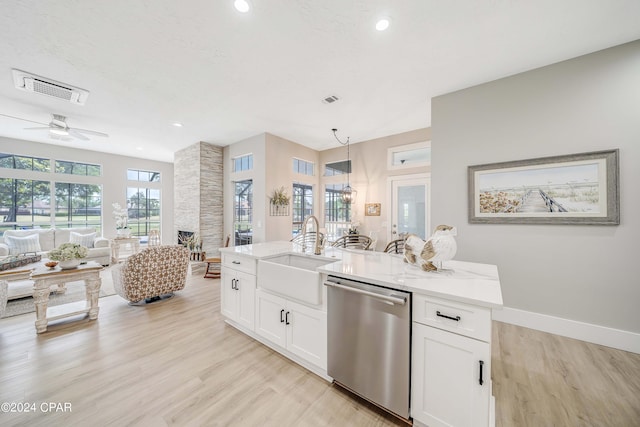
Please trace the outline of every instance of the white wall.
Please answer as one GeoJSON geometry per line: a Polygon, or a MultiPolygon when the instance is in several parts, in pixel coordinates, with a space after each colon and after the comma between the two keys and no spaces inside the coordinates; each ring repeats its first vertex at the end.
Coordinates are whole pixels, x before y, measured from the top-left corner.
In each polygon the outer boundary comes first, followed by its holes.
{"type": "MultiPolygon", "coordinates": [[[[173,190],[174,185],[173,174],[173,164],[169,163],[91,151],[21,140],[0,137],[0,152],[9,153],[33,157],[50,158],[61,160],[99,164],[103,167],[103,176],[95,178],[95,183],[102,185],[103,189],[103,218],[102,223],[105,237],[115,237],[116,231],[115,221],[112,215],[112,203],[117,202],[122,206],[126,206],[126,190],[129,183],[127,179],[127,169],[135,169],[161,172],[161,183],[148,183],[152,186],[158,186],[161,190],[161,236],[163,244],[170,244],[175,243],[173,237],[173,209],[174,205],[173,190]]],[[[61,181],[68,182],[87,182],[87,177],[68,175],[51,174],[61,181]]],[[[0,177],[8,177],[12,170],[0,168],[0,177]]]]}
{"type": "Polygon", "coordinates": [[[266,223],[265,235],[266,241],[287,240],[292,239],[292,227],[293,215],[291,203],[289,209],[289,216],[270,216],[270,210],[269,197],[276,188],[284,187],[287,191],[290,198],[293,193],[293,182],[312,185],[314,194],[314,215],[319,216],[320,210],[319,201],[323,194],[319,190],[319,176],[321,169],[318,163],[319,155],[317,151],[277,136],[266,133],[266,176],[265,183],[266,187],[265,212],[266,223]],[[303,175],[293,172],[293,157],[314,163],[314,176],[303,175]]]}
{"type": "Polygon", "coordinates": [[[505,307],[627,331],[640,333],[640,279],[634,268],[638,263],[640,232],[640,166],[640,130],[638,114],[640,110],[640,40],[620,46],[435,98],[432,102],[432,223],[455,224],[458,228],[458,259],[494,264],[499,268],[505,307]],[[472,165],[610,149],[620,148],[620,194],[621,222],[620,226],[566,225],[503,225],[469,224],[467,216],[467,166],[472,165]]]}
{"type": "MultiPolygon", "coordinates": [[[[387,165],[387,154],[389,148],[421,142],[430,141],[431,137],[431,128],[424,128],[357,143],[350,145],[350,156],[352,164],[352,172],[350,178],[350,185],[358,191],[356,201],[352,206],[352,214],[362,223],[358,231],[362,234],[367,234],[371,231],[379,231],[378,250],[383,250],[388,240],[387,235],[391,215],[388,197],[389,190],[388,177],[431,172],[429,167],[388,170],[387,165]],[[365,216],[365,203],[381,203],[381,216],[365,216]]],[[[347,159],[347,146],[339,146],[338,147],[320,152],[321,167],[328,163],[347,159]]],[[[321,177],[321,199],[324,203],[324,185],[334,183],[346,182],[346,176],[321,177]]],[[[325,218],[320,218],[322,224],[325,218]]],[[[322,168],[320,173],[325,172],[322,168]]]]}

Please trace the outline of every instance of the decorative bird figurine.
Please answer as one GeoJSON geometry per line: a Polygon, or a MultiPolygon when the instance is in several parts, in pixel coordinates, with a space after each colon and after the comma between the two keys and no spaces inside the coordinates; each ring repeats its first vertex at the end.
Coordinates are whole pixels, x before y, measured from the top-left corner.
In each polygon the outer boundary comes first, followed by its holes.
{"type": "Polygon", "coordinates": [[[406,262],[417,265],[425,271],[435,271],[439,269],[433,264],[452,259],[455,255],[457,250],[457,245],[454,237],[457,233],[456,228],[448,225],[439,225],[434,231],[432,236],[425,242],[420,237],[413,235],[409,235],[406,240],[404,249],[406,262]]]}

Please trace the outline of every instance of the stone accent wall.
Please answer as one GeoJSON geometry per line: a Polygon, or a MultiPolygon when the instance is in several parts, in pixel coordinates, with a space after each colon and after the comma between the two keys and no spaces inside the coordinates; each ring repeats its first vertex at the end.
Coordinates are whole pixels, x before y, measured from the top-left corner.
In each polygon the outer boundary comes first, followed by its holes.
{"type": "Polygon", "coordinates": [[[203,250],[214,257],[219,247],[223,245],[223,151],[222,147],[200,142],[174,153],[174,240],[177,244],[177,230],[191,231],[199,233],[203,241],[203,250]]]}

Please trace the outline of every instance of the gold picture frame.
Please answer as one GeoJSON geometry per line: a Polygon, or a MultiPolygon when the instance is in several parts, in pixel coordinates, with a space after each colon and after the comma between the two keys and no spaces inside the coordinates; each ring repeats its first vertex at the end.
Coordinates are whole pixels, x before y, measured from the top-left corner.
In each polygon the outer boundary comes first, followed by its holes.
{"type": "Polygon", "coordinates": [[[365,206],[365,216],[380,216],[381,212],[381,204],[379,203],[366,203],[365,206]]]}

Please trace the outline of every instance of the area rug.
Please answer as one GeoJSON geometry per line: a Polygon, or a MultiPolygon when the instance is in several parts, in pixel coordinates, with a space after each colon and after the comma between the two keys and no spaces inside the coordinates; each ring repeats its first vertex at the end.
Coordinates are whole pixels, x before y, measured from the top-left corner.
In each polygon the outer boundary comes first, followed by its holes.
{"type": "MultiPolygon", "coordinates": [[[[84,282],[80,281],[66,283],[67,291],[63,294],[51,293],[49,299],[48,306],[50,307],[76,301],[80,301],[86,298],[84,282]]],[[[20,315],[27,313],[35,312],[35,305],[32,297],[25,297],[10,300],[7,302],[6,311],[3,318],[20,315]]],[[[99,297],[111,296],[115,294],[110,268],[105,268],[100,274],[102,280],[99,297]]],[[[11,286],[24,288],[28,290],[32,288],[33,282],[28,280],[17,282],[10,282],[10,295],[11,295],[11,286]]]]}

